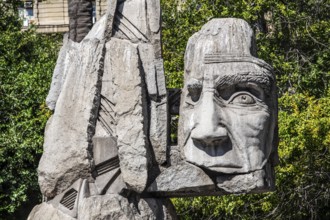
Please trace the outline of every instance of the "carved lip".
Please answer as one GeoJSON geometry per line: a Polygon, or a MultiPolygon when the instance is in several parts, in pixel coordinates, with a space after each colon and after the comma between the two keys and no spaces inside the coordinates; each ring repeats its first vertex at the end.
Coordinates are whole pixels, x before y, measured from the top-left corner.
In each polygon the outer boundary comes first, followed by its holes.
{"type": "MultiPolygon", "coordinates": [[[[202,141],[192,139],[192,146],[197,148],[203,151],[207,154],[212,157],[216,157],[223,156],[229,152],[233,150],[232,143],[230,139],[231,138],[226,137],[226,138],[219,140],[214,141],[210,143],[209,143],[202,141]]],[[[233,162],[231,161],[225,162],[227,161],[220,161],[219,164],[233,164],[233,162]]]]}
{"type": "Polygon", "coordinates": [[[222,168],[233,168],[240,169],[244,167],[237,164],[229,163],[219,163],[215,164],[207,167],[222,168]]]}

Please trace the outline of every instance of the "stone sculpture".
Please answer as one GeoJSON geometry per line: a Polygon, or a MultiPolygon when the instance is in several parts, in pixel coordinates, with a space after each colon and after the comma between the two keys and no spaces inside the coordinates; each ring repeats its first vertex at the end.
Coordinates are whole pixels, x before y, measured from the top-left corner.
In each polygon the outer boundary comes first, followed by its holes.
{"type": "MultiPolygon", "coordinates": [[[[245,21],[238,19],[213,19],[189,39],[185,57],[185,84],[181,96],[178,146],[172,146],[168,141],[169,112],[177,114],[177,106],[168,106],[161,48],[160,27],[160,1],[148,0],[109,0],[107,12],[93,27],[80,43],[77,39],[66,39],[59,55],[47,101],[49,108],[55,110],[48,122],[45,133],[44,152],[38,167],[40,189],[45,199],[43,203],[32,210],[28,219],[176,219],[175,211],[167,197],[207,195],[220,195],[230,193],[251,193],[268,191],[274,188],[274,167],[277,161],[277,105],[275,79],[271,66],[256,57],[256,49],[252,30],[245,21]]],[[[172,98],[180,91],[176,90],[169,97],[171,105],[179,98],[172,98]]]]}
{"type": "Polygon", "coordinates": [[[178,152],[173,159],[174,163],[157,177],[149,189],[153,194],[170,196],[219,195],[227,193],[248,193],[268,191],[274,189],[274,172],[273,168],[277,162],[277,101],[275,79],[271,66],[256,57],[256,49],[253,32],[247,23],[240,19],[227,18],[225,19],[213,19],[203,26],[201,30],[189,39],[185,56],[185,75],[181,98],[178,141],[179,139],[179,146],[178,152]]]}

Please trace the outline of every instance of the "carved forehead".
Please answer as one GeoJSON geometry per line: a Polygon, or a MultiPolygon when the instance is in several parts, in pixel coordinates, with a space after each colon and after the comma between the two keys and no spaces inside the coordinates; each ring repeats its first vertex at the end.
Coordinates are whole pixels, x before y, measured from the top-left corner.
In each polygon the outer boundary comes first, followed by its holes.
{"type": "Polygon", "coordinates": [[[217,79],[226,78],[226,83],[237,83],[245,81],[255,81],[259,84],[268,84],[267,87],[272,85],[275,82],[271,66],[256,57],[256,48],[253,31],[245,21],[238,19],[213,19],[205,25],[203,27],[200,31],[192,36],[189,40],[185,56],[185,79],[195,78],[196,79],[205,81],[207,79],[216,81],[217,79]]]}
{"type": "Polygon", "coordinates": [[[203,64],[191,71],[186,73],[185,79],[185,83],[192,78],[202,81],[206,80],[206,79],[215,81],[215,84],[235,83],[239,83],[241,81],[249,80],[259,82],[262,84],[268,84],[270,87],[274,82],[274,77],[272,72],[255,64],[246,62],[235,62],[231,63],[223,63],[203,64]]]}

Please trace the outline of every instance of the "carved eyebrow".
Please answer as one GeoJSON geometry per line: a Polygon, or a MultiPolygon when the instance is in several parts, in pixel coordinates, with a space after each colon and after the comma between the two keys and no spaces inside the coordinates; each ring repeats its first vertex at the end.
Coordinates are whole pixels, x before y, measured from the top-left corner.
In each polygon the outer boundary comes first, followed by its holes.
{"type": "Polygon", "coordinates": [[[243,83],[250,83],[248,82],[254,83],[260,86],[265,92],[265,93],[269,94],[273,81],[272,75],[271,77],[270,74],[263,72],[240,72],[239,74],[231,75],[219,76],[216,80],[216,85],[215,83],[216,88],[219,87],[227,87],[238,84],[243,83]]]}
{"type": "Polygon", "coordinates": [[[201,81],[193,78],[191,79],[187,82],[187,89],[189,90],[202,89],[203,85],[201,81]]]}

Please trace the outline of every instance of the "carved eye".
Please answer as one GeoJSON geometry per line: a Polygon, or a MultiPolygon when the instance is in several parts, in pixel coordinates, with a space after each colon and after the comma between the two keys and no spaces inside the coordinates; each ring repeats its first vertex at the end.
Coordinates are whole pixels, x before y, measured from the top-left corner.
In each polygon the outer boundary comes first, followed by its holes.
{"type": "Polygon", "coordinates": [[[256,103],[255,98],[251,95],[247,93],[240,93],[236,95],[235,95],[230,102],[232,104],[247,105],[254,104],[256,103]]]}
{"type": "Polygon", "coordinates": [[[191,79],[187,84],[187,86],[188,94],[192,102],[197,102],[200,98],[202,91],[202,83],[199,81],[195,79],[191,79]]]}
{"type": "Polygon", "coordinates": [[[192,90],[188,89],[190,97],[193,102],[197,102],[199,99],[200,98],[202,89],[194,89],[192,90]]]}

